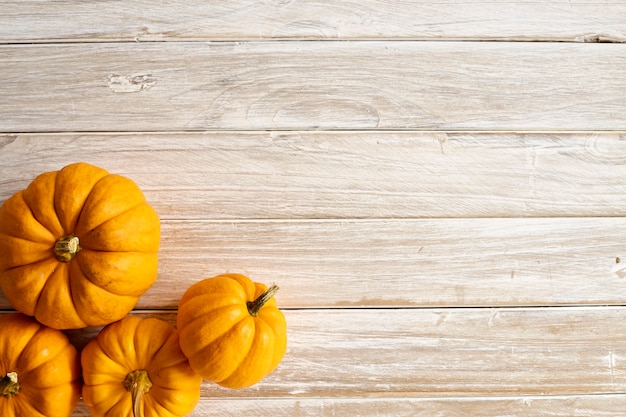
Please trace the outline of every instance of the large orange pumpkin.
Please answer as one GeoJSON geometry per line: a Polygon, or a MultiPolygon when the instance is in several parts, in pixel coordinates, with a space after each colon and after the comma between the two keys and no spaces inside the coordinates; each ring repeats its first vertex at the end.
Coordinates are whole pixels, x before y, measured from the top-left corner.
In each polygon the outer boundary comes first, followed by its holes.
{"type": "Polygon", "coordinates": [[[157,274],[157,255],[160,237],[160,221],[154,209],[148,205],[139,187],[132,180],[86,163],[75,163],[57,171],[41,174],[26,188],[6,200],[0,209],[0,285],[4,294],[14,308],[53,328],[64,329],[106,325],[122,318],[135,306],[138,299],[155,281],[157,274]]]}
{"type": "Polygon", "coordinates": [[[180,301],[177,317],[177,326],[180,332],[180,342],[183,353],[188,357],[191,367],[204,378],[225,387],[235,389],[247,387],[257,383],[276,368],[285,354],[287,345],[286,324],[284,315],[277,307],[273,296],[277,289],[276,285],[268,288],[263,284],[254,282],[244,275],[238,274],[225,274],[197,282],[187,289],[180,301]]]}
{"type": "Polygon", "coordinates": [[[97,336],[86,345],[81,354],[84,381],[83,398],[91,413],[96,417],[112,416],[119,417],[176,417],[189,414],[195,407],[200,397],[200,388],[202,380],[190,367],[187,359],[180,350],[178,332],[173,326],[162,320],[154,318],[143,319],[135,316],[129,316],[104,328],[97,336]]]}
{"type": "Polygon", "coordinates": [[[67,336],[59,330],[51,329],[20,313],[9,313],[0,315],[0,417],[67,417],[71,415],[79,399],[81,390],[80,383],[80,368],[78,352],[70,342],[67,336]]]}

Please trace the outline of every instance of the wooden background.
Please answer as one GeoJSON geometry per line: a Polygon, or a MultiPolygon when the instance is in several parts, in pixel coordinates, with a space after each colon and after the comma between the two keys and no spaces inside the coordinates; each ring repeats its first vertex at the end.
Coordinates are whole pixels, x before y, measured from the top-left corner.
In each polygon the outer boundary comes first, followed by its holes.
{"type": "MultiPolygon", "coordinates": [[[[192,282],[223,272],[244,272],[257,281],[280,284],[278,299],[289,324],[289,349],[277,371],[252,388],[233,392],[205,382],[201,401],[192,416],[485,416],[625,416],[626,387],[626,2],[606,0],[425,1],[367,0],[89,1],[0,0],[0,203],[27,185],[37,174],[83,160],[136,180],[161,217],[163,233],[159,279],[140,301],[136,312],[174,320],[178,298],[192,282]]],[[[80,347],[98,330],[69,332],[80,347]]],[[[89,415],[81,402],[73,416],[89,415]]],[[[2,297],[0,309],[11,309],[2,297]]]]}

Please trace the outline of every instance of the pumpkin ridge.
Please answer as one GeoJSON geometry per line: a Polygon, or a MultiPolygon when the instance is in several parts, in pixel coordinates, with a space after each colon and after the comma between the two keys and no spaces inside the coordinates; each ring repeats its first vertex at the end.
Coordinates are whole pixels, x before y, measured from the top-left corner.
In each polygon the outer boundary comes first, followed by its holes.
{"type": "MultiPolygon", "coordinates": [[[[38,372],[40,367],[48,365],[44,362],[34,367],[22,372],[22,376],[26,377],[32,372],[38,372]]],[[[60,356],[66,353],[67,350],[73,350],[69,346],[65,346],[63,349],[59,349],[54,355],[49,357],[50,360],[54,360],[60,356]]],[[[67,381],[58,381],[58,383],[54,385],[49,385],[43,386],[39,385],[35,388],[39,389],[52,388],[67,384],[67,381]]]]}
{"type": "Polygon", "coordinates": [[[204,294],[198,294],[185,300],[185,302],[179,304],[179,311],[183,311],[185,317],[189,320],[189,317],[195,317],[186,323],[186,325],[191,324],[200,317],[204,317],[208,314],[215,314],[219,312],[223,309],[232,308],[243,308],[238,305],[242,303],[240,298],[226,292],[214,292],[216,293],[204,294]],[[213,306],[215,301],[219,301],[221,303],[212,308],[206,310],[198,308],[195,304],[201,301],[200,307],[203,307],[207,305],[213,306]],[[186,313],[190,311],[194,312],[192,314],[186,313]],[[202,300],[196,301],[198,298],[202,298],[202,300]]]}
{"type": "MultiPolygon", "coordinates": [[[[229,382],[233,379],[240,379],[237,374],[245,374],[246,367],[249,365],[247,360],[252,353],[253,350],[258,343],[258,338],[263,336],[263,332],[272,327],[264,321],[258,321],[255,315],[253,321],[254,332],[251,336],[252,342],[244,356],[243,356],[241,361],[232,373],[227,377],[217,383],[224,384],[228,387],[229,382]],[[266,328],[263,329],[259,328],[259,323],[266,328]]],[[[266,375],[276,369],[272,367],[274,361],[269,361],[267,364],[267,368],[262,371],[261,374],[266,375]]],[[[275,337],[272,341],[272,345],[276,346],[276,340],[275,337]]],[[[252,385],[258,382],[257,380],[252,384],[247,384],[246,386],[252,385]]],[[[271,328],[273,336],[275,336],[275,332],[271,328]]]]}
{"type": "Polygon", "coordinates": [[[276,369],[285,353],[286,349],[286,344],[284,351],[281,347],[281,344],[275,342],[279,340],[280,340],[280,336],[277,332],[277,328],[273,325],[264,317],[268,315],[274,319],[278,312],[284,320],[284,314],[280,310],[276,309],[275,311],[270,310],[262,311],[263,314],[259,314],[258,319],[271,329],[271,331],[275,339],[274,350],[275,354],[275,358],[279,358],[278,361],[273,361],[271,368],[272,370],[276,369]],[[278,351],[281,354],[277,354],[278,351]]]}
{"type": "MultiPolygon", "coordinates": [[[[0,206],[0,212],[7,210],[9,217],[17,215],[11,211],[17,209],[12,207],[18,203],[12,203],[17,199],[21,199],[22,203],[20,208],[19,217],[27,216],[33,219],[39,226],[50,234],[51,240],[55,240],[55,233],[46,225],[37,218],[31,206],[26,200],[24,196],[24,190],[22,190],[10,197],[0,206]],[[25,213],[22,211],[25,207],[29,211],[25,213]]],[[[10,237],[17,238],[27,241],[42,244],[42,241],[27,239],[22,236],[17,236],[4,232],[0,232],[3,234],[10,237]]]]}
{"type": "MultiPolygon", "coordinates": [[[[2,236],[6,236],[7,238],[12,239],[19,241],[35,244],[43,247],[47,247],[49,246],[43,243],[30,240],[19,237],[13,236],[0,232],[0,239],[2,239],[2,236]]],[[[5,270],[13,269],[14,268],[33,264],[44,260],[49,258],[50,256],[54,256],[52,250],[52,246],[50,246],[50,253],[43,257],[44,251],[42,253],[42,258],[24,264],[16,265],[12,267],[4,269],[5,270]]]]}
{"type": "Polygon", "coordinates": [[[44,284],[42,285],[41,290],[37,293],[36,300],[33,304],[33,316],[32,316],[36,321],[36,316],[38,307],[42,298],[44,291],[45,288],[50,278],[55,272],[57,268],[56,265],[55,267],[45,278],[44,284]]]}
{"type": "Polygon", "coordinates": [[[143,254],[152,254],[156,252],[151,250],[140,251],[136,250],[130,251],[124,251],[104,250],[92,249],[88,247],[85,247],[86,250],[97,253],[107,253],[128,254],[136,253],[143,254]]]}
{"type": "MultiPolygon", "coordinates": [[[[110,174],[104,176],[95,182],[83,203],[75,225],[75,230],[80,230],[81,234],[86,234],[101,226],[103,224],[118,216],[131,210],[143,204],[148,204],[144,194],[137,184],[128,178],[117,174],[108,173],[110,174]],[[126,208],[119,212],[117,212],[112,216],[102,221],[96,225],[92,225],[89,229],[81,230],[84,214],[85,216],[85,211],[89,204],[88,204],[93,197],[92,196],[96,191],[102,182],[110,180],[110,177],[114,177],[128,182],[136,187],[136,190],[141,197],[136,204],[126,208]]],[[[93,209],[93,206],[88,208],[93,209]]]]}
{"type": "MultiPolygon", "coordinates": [[[[93,343],[97,344],[96,348],[104,354],[107,358],[113,362],[118,363],[120,363],[119,359],[117,359],[112,355],[109,352],[103,345],[97,337],[95,338],[93,343]]],[[[88,384],[94,386],[95,386],[107,384],[110,382],[102,382],[104,383],[96,384],[88,384]]],[[[124,367],[126,365],[124,364],[120,364],[124,367]]]]}
{"type": "MultiPolygon", "coordinates": [[[[71,273],[70,266],[68,265],[67,281],[67,285],[71,300],[72,300],[72,306],[80,320],[88,326],[89,325],[89,321],[85,319],[79,310],[76,306],[79,305],[77,301],[79,297],[74,290],[72,281],[77,278],[71,273]]],[[[78,263],[79,269],[81,264],[78,263]]],[[[84,276],[84,272],[82,275],[84,276]]],[[[82,268],[81,271],[82,273],[82,268]]]]}
{"type": "Polygon", "coordinates": [[[148,364],[153,363],[155,358],[159,353],[166,345],[170,338],[170,336],[159,341],[160,345],[155,349],[153,349],[152,353],[147,357],[137,357],[136,353],[141,351],[138,347],[146,342],[142,340],[143,336],[140,327],[146,321],[138,322],[137,328],[135,332],[133,340],[134,348],[134,353],[136,357],[138,363],[142,363],[142,368],[146,368],[148,364]]]}
{"type": "Polygon", "coordinates": [[[235,274],[224,274],[213,278],[201,281],[191,286],[184,292],[179,301],[180,306],[187,304],[187,302],[199,296],[210,294],[224,294],[224,296],[232,296],[236,294],[239,304],[239,299],[245,300],[248,295],[245,289],[237,280],[232,278],[230,275],[237,275],[235,274]]]}
{"type": "MultiPolygon", "coordinates": [[[[20,319],[24,322],[20,324],[21,331],[20,335],[23,336],[27,331],[31,331],[33,333],[28,337],[24,337],[19,339],[19,345],[15,345],[16,341],[14,339],[13,346],[10,348],[19,351],[18,355],[14,357],[12,356],[6,359],[10,359],[6,363],[13,367],[17,368],[21,359],[21,357],[24,353],[24,351],[29,344],[33,337],[40,330],[35,326],[38,326],[33,318],[29,316],[23,315],[18,318],[20,319]]],[[[9,323],[9,326],[13,327],[17,323],[9,323]]],[[[20,373],[18,373],[18,382],[20,378],[20,373]]],[[[7,372],[11,371],[11,369],[7,369],[7,372]]],[[[7,351],[2,353],[7,354],[7,351]]],[[[18,319],[17,317],[15,320],[17,321],[18,319]]]]}
{"type": "MultiPolygon", "coordinates": [[[[88,342],[95,344],[94,349],[100,351],[106,358],[115,363],[120,365],[121,368],[124,368],[126,374],[133,371],[128,368],[132,368],[128,366],[128,364],[120,361],[120,358],[117,358],[108,351],[105,344],[103,344],[97,337],[88,342]]],[[[111,381],[106,381],[98,384],[88,383],[84,380],[84,384],[93,387],[104,385],[111,384],[111,381]]],[[[117,372],[110,373],[111,376],[117,375],[117,372]]],[[[81,361],[81,365],[83,368],[85,367],[81,361]]],[[[115,381],[122,383],[121,379],[120,381],[115,381]]],[[[81,356],[82,358],[82,351],[81,356]]]]}
{"type": "MultiPolygon", "coordinates": [[[[233,309],[237,309],[240,307],[231,305],[227,305],[221,307],[217,309],[210,310],[201,315],[186,323],[185,324],[185,329],[189,327],[196,322],[201,321],[206,321],[206,314],[218,314],[222,310],[233,309]]],[[[212,339],[208,343],[209,345],[220,339],[229,333],[233,331],[233,327],[234,327],[242,321],[248,318],[253,318],[246,311],[239,319],[230,323],[228,328],[226,328],[224,332],[217,335],[212,339]]]]}
{"type": "Polygon", "coordinates": [[[229,387],[223,384],[228,384],[228,381],[232,379],[235,375],[241,372],[241,371],[246,365],[246,359],[250,354],[253,348],[256,332],[252,337],[252,342],[242,359],[232,372],[226,377],[218,381],[214,381],[218,384],[222,386],[229,387]]]}
{"type": "Polygon", "coordinates": [[[138,252],[140,251],[124,252],[98,251],[90,249],[84,249],[82,257],[75,259],[79,267],[79,272],[92,284],[104,290],[110,294],[117,295],[121,297],[133,297],[138,298],[153,285],[157,277],[158,271],[148,277],[147,275],[143,275],[149,270],[146,266],[151,259],[158,265],[158,254],[154,252],[138,252]],[[137,257],[139,258],[143,264],[140,269],[135,265],[131,264],[131,269],[124,265],[118,269],[117,264],[108,262],[107,258],[115,259],[118,258],[127,259],[137,257]],[[104,267],[98,268],[93,268],[96,261],[103,262],[104,267]],[[101,273],[108,268],[110,268],[108,274],[101,273]],[[134,280],[128,280],[129,276],[134,278],[134,280]],[[140,286],[141,281],[145,284],[140,286]]]}
{"type": "MultiPolygon", "coordinates": [[[[66,353],[67,350],[72,350],[73,346],[69,342],[62,348],[57,350],[53,356],[48,356],[47,360],[54,360],[58,357],[66,353]]],[[[46,361],[45,361],[35,367],[25,370],[20,373],[24,376],[28,376],[29,373],[38,371],[41,367],[47,365],[46,361]]],[[[56,386],[65,385],[68,381],[59,381],[58,385],[51,385],[43,387],[44,388],[52,388],[56,386]]],[[[38,336],[39,333],[48,330],[44,327],[43,327],[37,331],[31,340],[38,336]]],[[[40,386],[36,388],[42,388],[40,386]]]]}
{"type": "MultiPolygon", "coordinates": [[[[119,216],[124,214],[135,209],[140,206],[146,204],[147,206],[147,201],[143,201],[115,214],[111,217],[94,226],[89,229],[81,230],[81,235],[85,235],[92,232],[103,225],[119,216]]],[[[76,229],[80,231],[81,220],[80,215],[76,223],[76,229]]],[[[81,209],[81,216],[83,211],[81,209]]]]}
{"type": "Polygon", "coordinates": [[[47,261],[51,258],[50,257],[46,257],[41,259],[30,262],[23,264],[18,265],[7,268],[1,271],[0,270],[0,274],[4,271],[11,271],[20,268],[35,265],[35,264],[47,261]]]}
{"type": "Polygon", "coordinates": [[[32,216],[36,220],[54,236],[59,232],[63,230],[63,226],[57,212],[56,198],[55,198],[57,186],[58,171],[47,172],[36,177],[27,188],[23,190],[22,196],[25,203],[28,207],[32,216]],[[28,192],[35,183],[44,181],[44,175],[53,175],[55,180],[51,182],[54,189],[50,194],[52,198],[52,217],[56,222],[58,224],[48,226],[45,221],[37,217],[29,201],[31,198],[28,192]],[[61,229],[56,230],[58,226],[61,229]]]}
{"type": "MultiPolygon", "coordinates": [[[[25,345],[21,350],[18,356],[14,359],[14,363],[16,366],[22,363],[22,356],[26,354],[27,348],[30,343],[37,337],[41,337],[39,336],[44,328],[40,326],[30,337],[27,341],[25,345]]],[[[18,374],[18,377],[23,376],[25,373],[27,376],[30,371],[37,369],[40,365],[34,368],[29,368],[25,370],[21,370],[18,374]]],[[[29,363],[25,359],[24,362],[29,363]]]]}
{"type": "MultiPolygon", "coordinates": [[[[91,187],[80,207],[80,211],[79,212],[75,217],[76,220],[73,226],[74,230],[79,229],[79,226],[81,222],[81,219],[84,214],[86,203],[88,201],[96,186],[96,185],[111,174],[107,172],[107,174],[103,176],[94,183],[91,187]]],[[[55,200],[55,210],[57,210],[56,203],[56,197],[55,200]]]]}
{"type": "MultiPolygon", "coordinates": [[[[114,292],[108,289],[103,287],[93,280],[91,276],[87,273],[85,271],[81,262],[80,261],[76,262],[76,263],[83,277],[84,277],[91,283],[104,291],[114,295],[123,296],[128,296],[128,294],[122,294],[114,292]]],[[[83,316],[80,318],[84,320],[83,316]]],[[[89,249],[87,250],[94,251],[90,249],[89,249]]],[[[104,252],[106,251],[102,251],[100,252],[104,252]]]]}
{"type": "MultiPolygon", "coordinates": [[[[156,403],[156,405],[157,405],[163,409],[160,411],[167,411],[168,409],[165,404],[161,401],[161,396],[157,395],[154,395],[154,392],[150,393],[151,392],[148,392],[144,394],[144,408],[146,405],[145,401],[146,402],[152,401],[156,403]]],[[[153,384],[150,391],[154,390],[158,391],[163,389],[162,387],[158,387],[153,384]]],[[[171,415],[173,414],[169,413],[167,413],[171,415]]],[[[173,390],[171,391],[175,391],[177,390],[173,390]]],[[[154,407],[154,403],[152,406],[154,407]]]]}
{"type": "Polygon", "coordinates": [[[90,229],[77,230],[84,248],[112,252],[123,252],[142,251],[146,253],[157,253],[160,247],[160,237],[161,229],[160,220],[155,209],[146,202],[144,202],[123,211],[90,229]]]}
{"type": "MultiPolygon", "coordinates": [[[[62,286],[68,290],[69,294],[69,299],[72,303],[71,307],[76,317],[72,318],[73,320],[78,318],[81,322],[79,327],[76,327],[77,322],[73,324],[73,328],[86,327],[88,326],[79,314],[74,304],[74,297],[71,285],[71,278],[69,275],[69,263],[58,262],[57,266],[46,279],[41,291],[37,297],[37,302],[34,306],[35,318],[44,324],[49,327],[56,328],[58,324],[44,323],[45,319],[51,316],[45,312],[41,313],[41,309],[46,310],[48,306],[42,304],[42,298],[50,289],[50,285],[54,289],[57,284],[53,279],[59,268],[65,268],[68,270],[59,272],[64,280],[62,286]]],[[[63,315],[61,317],[63,322],[67,325],[67,310],[66,306],[63,306],[63,315]]]]}
{"type": "MultiPolygon", "coordinates": [[[[248,315],[238,322],[232,324],[226,332],[212,341],[208,343],[192,355],[196,357],[199,356],[204,358],[212,356],[212,352],[216,351],[215,346],[219,346],[224,343],[224,339],[231,337],[240,338],[241,328],[236,327],[244,320],[250,320],[254,322],[254,318],[248,315]]],[[[245,361],[245,360],[253,346],[256,333],[256,326],[253,322],[252,326],[253,330],[248,341],[250,342],[244,355],[241,356],[241,361],[231,370],[227,376],[219,380],[212,380],[219,384],[223,381],[229,379],[245,361]]],[[[234,361],[231,357],[229,360],[234,361]]],[[[241,351],[240,346],[239,347],[239,351],[241,351]]]]}
{"type": "Polygon", "coordinates": [[[111,175],[107,170],[84,162],[78,162],[66,166],[56,171],[54,199],[54,209],[62,228],[67,232],[66,234],[72,233],[75,229],[84,207],[87,200],[93,191],[95,184],[107,176],[111,175]],[[64,196],[63,192],[67,185],[78,183],[82,184],[89,183],[90,187],[81,190],[80,196],[83,197],[79,203],[80,210],[66,212],[65,209],[75,209],[76,207],[69,206],[62,209],[61,202],[64,196]],[[91,177],[100,177],[93,183],[91,177]]]}
{"type": "MultiPolygon", "coordinates": [[[[34,401],[29,401],[27,402],[21,402],[19,406],[20,411],[24,409],[28,412],[29,417],[47,417],[41,411],[38,407],[39,406],[38,402],[34,401]]],[[[15,414],[18,415],[20,414],[15,414]]]]}

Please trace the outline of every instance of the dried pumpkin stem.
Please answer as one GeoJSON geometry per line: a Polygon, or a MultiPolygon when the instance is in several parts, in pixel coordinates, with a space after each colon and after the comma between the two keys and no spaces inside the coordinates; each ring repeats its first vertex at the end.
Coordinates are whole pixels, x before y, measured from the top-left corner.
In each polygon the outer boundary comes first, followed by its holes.
{"type": "Polygon", "coordinates": [[[16,372],[8,372],[0,381],[0,392],[3,397],[9,398],[15,395],[20,391],[20,387],[18,381],[18,376],[16,372]]]}
{"type": "Polygon", "coordinates": [[[60,238],[56,243],[54,248],[54,252],[58,260],[62,262],[70,262],[76,255],[81,249],[80,245],[79,238],[73,235],[68,235],[60,238]]]}
{"type": "Polygon", "coordinates": [[[127,391],[131,392],[133,415],[135,417],[143,417],[141,410],[143,395],[149,391],[152,386],[152,383],[146,370],[135,370],[127,375],[124,382],[124,385],[127,391]]]}
{"type": "Polygon", "coordinates": [[[279,288],[276,284],[272,284],[268,289],[261,294],[258,298],[253,301],[247,303],[248,311],[253,317],[257,317],[260,310],[275,294],[279,289],[279,288]]]}

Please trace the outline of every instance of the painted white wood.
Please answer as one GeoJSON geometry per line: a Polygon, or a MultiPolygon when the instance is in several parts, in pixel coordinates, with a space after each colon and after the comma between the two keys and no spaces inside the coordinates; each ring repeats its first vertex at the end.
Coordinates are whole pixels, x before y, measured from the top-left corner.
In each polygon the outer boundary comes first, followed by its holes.
{"type": "Polygon", "coordinates": [[[37,42],[148,41],[274,39],[393,39],[522,40],[579,41],[599,39],[614,41],[626,41],[626,5],[621,1],[535,0],[497,1],[482,0],[470,1],[440,1],[362,0],[358,1],[302,0],[251,1],[247,0],[182,1],[152,2],[144,0],[126,1],[117,0],[79,1],[2,0],[0,4],[0,42],[37,42]]]}
{"type": "MultiPolygon", "coordinates": [[[[140,302],[142,308],[175,308],[184,288],[199,279],[228,271],[244,272],[261,281],[276,280],[283,288],[279,296],[285,306],[297,308],[334,307],[377,307],[610,304],[622,304],[626,275],[623,239],[624,218],[619,216],[625,199],[624,141],[620,133],[537,133],[329,132],[237,133],[220,132],[210,134],[4,135],[0,143],[0,194],[3,200],[24,187],[40,172],[57,169],[70,162],[86,160],[136,180],[162,217],[163,231],[159,280],[140,302]],[[510,213],[525,217],[490,217],[510,213]]],[[[3,297],[0,306],[9,307],[3,297]]]]}
{"type": "MultiPolygon", "coordinates": [[[[398,398],[372,397],[364,398],[274,398],[270,399],[256,398],[235,399],[221,398],[202,398],[195,410],[188,417],[239,417],[243,415],[253,415],[257,417],[412,417],[418,415],[445,417],[457,417],[463,415],[478,417],[569,417],[576,415],[610,417],[623,417],[626,396],[622,394],[608,395],[546,396],[484,397],[398,398]]],[[[81,401],[72,417],[86,417],[90,415],[81,401]]]]}
{"type": "MultiPolygon", "coordinates": [[[[626,249],[623,238],[626,218],[458,219],[286,221],[163,221],[158,281],[139,301],[140,308],[176,308],[183,291],[198,280],[227,272],[240,272],[267,284],[276,283],[282,288],[276,298],[282,307],[295,308],[337,307],[341,308],[412,307],[438,306],[442,307],[493,306],[619,305],[624,304],[626,289],[626,249]]],[[[8,308],[7,300],[0,296],[0,308],[8,308]]]]}
{"type": "MultiPolygon", "coordinates": [[[[229,390],[206,380],[202,386],[202,398],[231,398],[375,398],[454,396],[491,397],[521,395],[550,395],[621,394],[626,388],[626,348],[623,343],[626,332],[626,309],[622,307],[590,308],[578,307],[550,308],[477,309],[449,309],[285,310],[288,327],[288,351],[276,370],[254,386],[240,390],[229,390]]],[[[175,312],[147,312],[171,322],[175,320],[175,312]]],[[[73,334],[74,340],[93,336],[94,331],[89,328],[86,332],[73,334]]]]}
{"type": "MultiPolygon", "coordinates": [[[[174,1],[161,2],[0,0],[0,203],[39,174],[82,159],[135,179],[162,216],[163,234],[159,279],[133,313],[174,320],[178,296],[197,279],[227,271],[244,272],[257,280],[281,285],[277,300],[289,319],[289,351],[279,369],[254,388],[228,391],[206,382],[194,416],[416,416],[622,416],[626,405],[625,318],[626,271],[625,216],[626,48],[601,42],[625,42],[626,3],[611,0],[419,1],[380,0],[174,1]]],[[[99,329],[67,332],[81,348],[99,329]]],[[[88,416],[83,403],[72,416],[88,416]]],[[[8,302],[0,296],[0,310],[8,311],[8,302]]]]}
{"type": "Polygon", "coordinates": [[[461,132],[229,132],[212,133],[98,134],[0,135],[0,202],[29,184],[39,173],[57,170],[70,163],[85,161],[129,177],[138,183],[163,220],[190,219],[204,220],[346,218],[485,217],[622,216],[626,202],[626,137],[624,132],[525,133],[461,132]]]}
{"type": "Polygon", "coordinates": [[[625,271],[620,260],[626,258],[626,248],[621,237],[626,224],[625,218],[585,218],[549,219],[465,219],[279,222],[164,222],[159,281],[140,302],[141,307],[177,306],[178,298],[187,286],[198,280],[228,271],[241,272],[268,284],[275,282],[283,288],[278,298],[283,306],[298,308],[333,307],[386,307],[534,305],[593,304],[623,304],[626,291],[625,271]]]}
{"type": "Polygon", "coordinates": [[[0,132],[63,131],[160,131],[226,129],[376,129],[499,130],[605,130],[626,129],[626,105],[622,95],[626,88],[626,48],[619,44],[420,42],[274,42],[77,44],[47,45],[5,45],[0,48],[0,132]]]}

